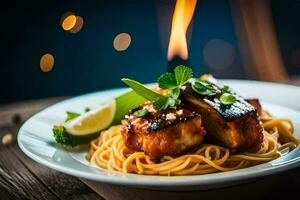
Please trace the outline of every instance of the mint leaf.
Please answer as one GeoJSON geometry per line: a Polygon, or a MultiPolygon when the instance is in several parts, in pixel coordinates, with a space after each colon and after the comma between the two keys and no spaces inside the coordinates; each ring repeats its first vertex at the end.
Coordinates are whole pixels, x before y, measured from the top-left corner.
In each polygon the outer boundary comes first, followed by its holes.
{"type": "Polygon", "coordinates": [[[172,99],[174,98],[164,96],[164,97],[157,100],[153,102],[153,105],[154,109],[159,110],[163,110],[168,108],[172,108],[175,107],[176,103],[176,99],[172,99]]]}
{"type": "Polygon", "coordinates": [[[143,110],[138,110],[133,113],[134,115],[138,117],[142,117],[146,115],[149,111],[146,109],[141,109],[143,110]]]}
{"type": "Polygon", "coordinates": [[[123,78],[122,81],[130,87],[139,95],[152,102],[155,109],[157,110],[161,110],[165,109],[169,107],[174,107],[176,103],[176,100],[171,98],[171,97],[161,95],[149,89],[140,83],[136,81],[127,78],[123,78]]]}
{"type": "Polygon", "coordinates": [[[231,93],[231,90],[229,86],[228,85],[224,85],[222,89],[221,90],[222,95],[224,93],[231,93]]]}
{"type": "Polygon", "coordinates": [[[158,101],[156,101],[155,105],[157,108],[164,109],[168,107],[175,107],[176,103],[180,102],[179,101],[178,99],[180,95],[180,87],[186,83],[192,76],[193,72],[192,73],[192,69],[182,65],[178,65],[174,70],[174,74],[170,73],[166,73],[161,75],[158,79],[158,84],[161,89],[167,89],[168,91],[168,97],[170,98],[165,99],[161,99],[158,101]]]}
{"type": "Polygon", "coordinates": [[[122,78],[121,80],[127,85],[131,88],[139,95],[152,102],[153,102],[165,96],[163,96],[153,91],[142,84],[136,81],[126,78],[122,78]]]}
{"type": "Polygon", "coordinates": [[[236,101],[236,97],[232,94],[232,90],[231,89],[228,85],[224,85],[222,89],[221,90],[221,96],[219,98],[221,104],[226,105],[231,105],[235,103],[236,101]]]}
{"type": "Polygon", "coordinates": [[[163,74],[158,78],[158,84],[161,89],[174,89],[172,88],[177,87],[177,84],[176,79],[174,75],[168,72],[163,74]]]}
{"type": "Polygon", "coordinates": [[[192,70],[192,69],[182,65],[178,65],[174,70],[174,74],[168,72],[161,75],[158,79],[158,84],[161,89],[173,89],[177,87],[179,87],[183,85],[191,78],[193,73],[192,70]]]}
{"type": "Polygon", "coordinates": [[[217,94],[218,90],[218,88],[212,84],[208,82],[196,79],[192,84],[192,89],[197,93],[203,95],[209,96],[213,96],[217,94]]]}
{"type": "Polygon", "coordinates": [[[166,89],[168,92],[168,96],[164,96],[154,92],[146,87],[142,84],[136,81],[126,78],[121,79],[122,81],[130,87],[139,95],[152,102],[154,107],[156,110],[160,110],[174,107],[181,101],[178,99],[180,95],[180,87],[186,83],[192,76],[193,73],[191,68],[186,67],[182,65],[178,66],[174,69],[174,74],[170,73],[165,73],[161,75],[158,79],[158,84],[161,89],[166,89]]]}
{"type": "Polygon", "coordinates": [[[190,78],[192,77],[193,73],[192,69],[188,67],[181,65],[177,66],[174,70],[175,78],[177,83],[177,87],[178,85],[179,87],[185,84],[189,79],[190,78]]]}
{"type": "Polygon", "coordinates": [[[66,122],[67,122],[81,115],[78,113],[66,111],[67,117],[65,121],[66,122]]]}
{"type": "Polygon", "coordinates": [[[225,93],[221,95],[219,99],[221,104],[226,105],[231,105],[235,103],[236,101],[236,97],[229,93],[225,93]]]}
{"type": "Polygon", "coordinates": [[[170,96],[175,99],[178,99],[180,94],[180,88],[175,88],[170,91],[170,96]]]}

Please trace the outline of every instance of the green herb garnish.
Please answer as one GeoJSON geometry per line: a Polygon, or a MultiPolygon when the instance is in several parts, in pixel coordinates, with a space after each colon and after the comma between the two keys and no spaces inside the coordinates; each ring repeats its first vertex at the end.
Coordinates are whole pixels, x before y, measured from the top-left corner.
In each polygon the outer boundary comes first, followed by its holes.
{"type": "Polygon", "coordinates": [[[182,86],[192,77],[193,73],[191,68],[182,65],[178,65],[174,70],[174,74],[168,72],[161,75],[158,79],[158,84],[161,89],[166,89],[173,94],[175,93],[178,94],[176,98],[178,98],[179,94],[179,88],[182,86]],[[176,92],[173,91],[175,90],[176,92]]]}
{"type": "Polygon", "coordinates": [[[228,85],[224,85],[222,89],[221,90],[221,95],[219,99],[221,104],[226,105],[231,105],[235,103],[236,101],[236,97],[232,94],[232,90],[231,89],[228,85]]]}
{"type": "Polygon", "coordinates": [[[222,89],[221,90],[221,96],[219,98],[221,104],[226,105],[231,105],[235,103],[236,101],[236,97],[232,94],[232,90],[231,89],[228,85],[224,85],[222,89]]]}
{"type": "Polygon", "coordinates": [[[227,93],[231,93],[232,91],[228,85],[224,85],[222,89],[221,88],[221,92],[222,94],[227,93]]]}
{"type": "Polygon", "coordinates": [[[142,84],[134,80],[126,78],[122,78],[121,80],[127,85],[131,88],[139,95],[152,102],[153,102],[161,98],[163,96],[153,91],[142,84]]]}
{"type": "Polygon", "coordinates": [[[176,103],[177,102],[172,100],[171,101],[172,97],[166,96],[161,95],[153,91],[142,84],[134,80],[129,79],[127,78],[123,78],[122,81],[130,87],[139,95],[152,102],[154,107],[156,110],[160,110],[165,109],[169,107],[174,107],[176,103]]]}
{"type": "Polygon", "coordinates": [[[223,93],[220,97],[219,99],[221,104],[226,105],[231,105],[235,103],[236,101],[236,97],[229,93],[223,93]]]}
{"type": "Polygon", "coordinates": [[[172,89],[169,93],[170,95],[173,99],[178,99],[180,94],[180,88],[176,88],[172,89]]]}
{"type": "Polygon", "coordinates": [[[175,108],[173,107],[177,106],[175,105],[180,103],[179,99],[175,99],[171,97],[162,96],[167,98],[161,98],[156,101],[153,102],[153,105],[156,110],[163,110],[169,108],[175,108]]]}
{"type": "Polygon", "coordinates": [[[127,78],[123,78],[122,81],[130,87],[139,95],[152,102],[155,109],[157,110],[161,110],[174,107],[181,101],[178,99],[180,95],[180,87],[184,85],[192,76],[192,69],[189,68],[181,65],[175,68],[174,73],[175,74],[169,73],[170,72],[161,75],[158,79],[158,84],[161,89],[166,89],[169,95],[165,96],[161,95],[153,91],[142,84],[136,81],[127,78]]]}
{"type": "Polygon", "coordinates": [[[161,109],[165,109],[169,107],[174,107],[175,105],[180,103],[180,100],[178,99],[180,95],[180,88],[192,77],[193,73],[192,69],[188,67],[182,65],[178,65],[174,70],[174,74],[168,72],[163,74],[158,78],[158,82],[159,88],[168,90],[167,91],[169,97],[156,102],[157,107],[160,107],[161,109]]]}
{"type": "MultiPolygon", "coordinates": [[[[73,112],[67,111],[66,110],[67,119],[66,117],[65,122],[67,122],[71,120],[76,118],[81,115],[81,114],[73,112]]],[[[87,106],[84,110],[85,112],[89,112],[91,109],[88,107],[87,106]]]]}
{"type": "MultiPolygon", "coordinates": [[[[67,119],[66,117],[65,122],[67,122],[71,120],[76,118],[81,115],[81,114],[73,112],[67,111],[66,110],[67,119]]],[[[91,109],[88,107],[87,106],[84,110],[85,112],[89,112],[91,109]]]]}
{"type": "Polygon", "coordinates": [[[192,84],[192,88],[196,93],[207,96],[215,96],[219,91],[217,87],[210,83],[209,82],[196,79],[192,84]]]}
{"type": "Polygon", "coordinates": [[[166,73],[165,73],[160,76],[159,76],[158,80],[158,84],[161,89],[173,89],[177,87],[177,82],[175,77],[174,74],[168,72],[166,73]]]}
{"type": "Polygon", "coordinates": [[[174,74],[176,79],[177,85],[179,87],[183,85],[193,76],[193,72],[191,68],[181,65],[177,66],[174,70],[174,74]]]}
{"type": "Polygon", "coordinates": [[[224,105],[231,105],[235,103],[236,102],[236,98],[233,94],[232,96],[232,90],[226,85],[220,90],[213,84],[206,81],[196,79],[192,84],[192,89],[197,93],[206,96],[216,96],[216,95],[221,93],[220,97],[219,98],[221,104],[224,105]]]}
{"type": "Polygon", "coordinates": [[[71,135],[67,133],[64,127],[65,126],[59,125],[55,125],[53,128],[53,135],[55,139],[56,142],[60,144],[62,144],[66,146],[70,146],[73,147],[77,145],[77,144],[73,142],[72,137],[71,135]]]}
{"type": "MultiPolygon", "coordinates": [[[[176,100],[177,99],[179,98],[180,92],[180,87],[184,85],[193,75],[193,72],[191,68],[183,66],[184,65],[178,65],[174,70],[174,74],[168,72],[163,74],[157,79],[158,85],[158,87],[162,89],[166,89],[171,97],[176,100]]],[[[169,99],[169,101],[172,101],[172,100],[169,99]]],[[[174,102],[170,103],[172,104],[174,102]]]]}
{"type": "Polygon", "coordinates": [[[91,109],[88,107],[87,106],[84,110],[85,112],[89,112],[91,109]]]}
{"type": "Polygon", "coordinates": [[[146,109],[141,109],[143,110],[138,110],[133,113],[134,115],[138,117],[142,117],[146,115],[146,113],[147,115],[149,111],[146,109]]]}
{"type": "Polygon", "coordinates": [[[73,135],[67,132],[66,128],[62,125],[54,125],[52,130],[53,132],[53,136],[56,142],[66,147],[74,147],[78,145],[86,144],[92,140],[98,137],[99,137],[99,132],[89,134],[85,135],[73,135]]]}
{"type": "MultiPolygon", "coordinates": [[[[161,75],[158,79],[158,87],[167,91],[167,95],[166,96],[158,94],[137,81],[126,78],[123,78],[122,81],[130,87],[139,95],[152,102],[154,109],[159,110],[163,110],[169,108],[173,108],[180,103],[180,88],[192,77],[193,73],[191,68],[184,66],[180,65],[175,68],[173,73],[168,72],[161,75]]],[[[219,97],[220,103],[224,105],[231,105],[236,101],[236,97],[232,93],[231,89],[226,85],[220,89],[214,84],[204,80],[194,79],[192,85],[192,89],[197,93],[206,96],[215,96],[219,97]]],[[[139,113],[136,114],[139,115],[139,113]]]]}
{"type": "Polygon", "coordinates": [[[66,122],[67,122],[81,115],[78,113],[66,111],[67,117],[65,121],[66,122]]]}

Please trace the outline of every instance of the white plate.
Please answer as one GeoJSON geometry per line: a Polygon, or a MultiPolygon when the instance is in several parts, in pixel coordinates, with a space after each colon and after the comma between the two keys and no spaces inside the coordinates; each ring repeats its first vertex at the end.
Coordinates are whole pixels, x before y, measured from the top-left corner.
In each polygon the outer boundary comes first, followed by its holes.
{"type": "MultiPolygon", "coordinates": [[[[286,170],[300,165],[300,146],[288,154],[276,160],[256,166],[234,171],[210,174],[206,175],[180,176],[175,177],[149,176],[107,171],[107,170],[90,167],[85,159],[86,151],[80,151],[74,152],[63,149],[54,142],[51,130],[53,125],[63,122],[65,115],[65,111],[81,112],[87,107],[93,108],[111,99],[125,90],[123,89],[114,89],[85,95],[70,99],[54,105],[38,113],[29,119],[21,128],[18,135],[18,143],[23,152],[34,160],[49,167],[68,174],[91,180],[102,182],[132,186],[136,187],[166,190],[183,190],[202,189],[222,187],[248,181],[252,179],[286,170]]],[[[258,97],[263,103],[264,108],[270,111],[277,117],[284,117],[292,119],[296,124],[300,124],[300,113],[295,110],[300,110],[299,98],[300,100],[300,88],[292,86],[254,81],[228,80],[223,80],[224,83],[229,85],[239,93],[245,97],[258,97]]],[[[300,126],[296,126],[296,136],[300,138],[300,126]]]]}

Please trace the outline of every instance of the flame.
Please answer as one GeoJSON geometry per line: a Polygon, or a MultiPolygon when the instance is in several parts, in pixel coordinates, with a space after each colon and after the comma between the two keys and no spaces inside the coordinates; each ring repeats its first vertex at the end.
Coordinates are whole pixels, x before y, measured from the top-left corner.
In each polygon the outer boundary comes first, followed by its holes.
{"type": "Polygon", "coordinates": [[[172,26],[169,44],[168,51],[168,60],[172,60],[175,56],[178,56],[183,59],[186,60],[188,59],[188,53],[186,35],[187,30],[193,16],[194,11],[196,6],[197,0],[177,0],[174,13],[173,15],[172,26]]]}

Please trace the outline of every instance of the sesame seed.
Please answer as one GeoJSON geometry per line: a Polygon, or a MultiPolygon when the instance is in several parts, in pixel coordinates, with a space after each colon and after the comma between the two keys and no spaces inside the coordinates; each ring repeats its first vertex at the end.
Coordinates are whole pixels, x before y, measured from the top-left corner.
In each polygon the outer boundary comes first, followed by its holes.
{"type": "Polygon", "coordinates": [[[168,113],[166,116],[166,120],[172,120],[176,119],[176,117],[174,113],[168,113]]]}
{"type": "Polygon", "coordinates": [[[179,115],[182,115],[183,114],[183,110],[181,109],[175,112],[179,115]]]}

